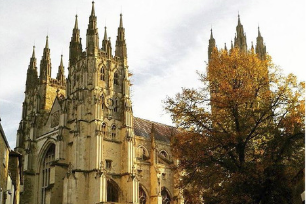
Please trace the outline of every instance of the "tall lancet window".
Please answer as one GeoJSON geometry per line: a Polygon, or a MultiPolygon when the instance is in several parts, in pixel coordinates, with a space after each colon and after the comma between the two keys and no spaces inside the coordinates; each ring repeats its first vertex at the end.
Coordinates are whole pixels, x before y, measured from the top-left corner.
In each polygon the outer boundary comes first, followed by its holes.
{"type": "Polygon", "coordinates": [[[114,83],[115,85],[119,85],[119,77],[118,72],[117,70],[114,74],[114,83]]]}
{"type": "Polygon", "coordinates": [[[170,195],[168,191],[165,187],[163,187],[161,192],[162,200],[162,204],[170,204],[171,200],[170,195]]]}
{"type": "Polygon", "coordinates": [[[55,155],[55,146],[56,145],[52,144],[47,151],[44,157],[42,162],[41,181],[42,186],[41,187],[41,196],[42,204],[46,204],[46,198],[48,193],[50,193],[50,188],[49,190],[50,184],[50,174],[52,162],[54,161],[55,155]]]}
{"type": "Polygon", "coordinates": [[[112,125],[111,130],[112,128],[111,132],[112,131],[111,135],[111,139],[115,139],[116,137],[116,125],[112,125]]]}
{"type": "Polygon", "coordinates": [[[139,187],[139,204],[146,204],[146,200],[147,198],[146,194],[144,190],[140,185],[139,187]]]}
{"type": "Polygon", "coordinates": [[[102,123],[101,129],[103,137],[104,136],[106,135],[106,124],[104,123],[102,123]]]}
{"type": "Polygon", "coordinates": [[[103,66],[100,71],[100,80],[105,81],[105,70],[103,66]]]}

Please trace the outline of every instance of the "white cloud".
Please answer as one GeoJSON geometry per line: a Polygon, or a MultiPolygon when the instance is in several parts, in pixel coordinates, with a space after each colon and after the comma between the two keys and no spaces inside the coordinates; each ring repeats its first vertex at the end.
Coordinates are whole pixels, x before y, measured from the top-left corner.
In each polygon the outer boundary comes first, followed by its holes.
{"type": "MultiPolygon", "coordinates": [[[[247,36],[248,45],[256,41],[258,23],[268,51],[272,55],[274,62],[282,67],[286,73],[291,72],[295,73],[301,80],[305,80],[306,63],[304,59],[306,43],[305,20],[305,0],[288,1],[282,0],[278,1],[268,0],[264,1],[252,0],[247,1],[241,0],[224,1],[220,0],[211,1],[195,0],[190,1],[180,0],[142,0],[120,1],[106,0],[95,3],[100,39],[102,40],[105,24],[114,49],[121,8],[123,13],[123,22],[126,29],[126,36],[130,70],[134,73],[133,80],[133,102],[135,115],[159,122],[170,124],[170,117],[164,113],[162,101],[167,95],[172,96],[183,87],[201,86],[195,70],[205,71],[205,61],[207,61],[207,48],[211,25],[218,47],[223,47],[225,42],[230,47],[230,41],[234,38],[238,11],[247,36]]],[[[83,45],[85,50],[86,30],[91,8],[91,1],[78,0],[48,1],[35,0],[27,1],[9,0],[11,1],[0,1],[0,69],[0,116],[9,141],[14,144],[16,132],[21,115],[21,107],[24,95],[26,72],[32,52],[32,47],[35,41],[37,63],[38,69],[45,41],[45,37],[48,33],[51,51],[52,67],[52,76],[55,77],[60,60],[60,55],[64,54],[64,64],[67,70],[69,43],[74,23],[74,17],[77,12],[83,45]]]]}

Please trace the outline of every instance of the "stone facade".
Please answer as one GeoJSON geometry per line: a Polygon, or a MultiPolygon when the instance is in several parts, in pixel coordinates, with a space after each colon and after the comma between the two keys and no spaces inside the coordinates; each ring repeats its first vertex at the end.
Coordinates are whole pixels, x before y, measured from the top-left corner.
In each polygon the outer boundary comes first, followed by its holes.
{"type": "Polygon", "coordinates": [[[21,188],[20,183],[21,174],[20,173],[21,165],[20,167],[21,156],[20,154],[16,152],[11,150],[8,143],[4,132],[1,123],[0,124],[0,162],[1,160],[0,169],[0,204],[19,204],[19,196],[21,188]]]}
{"type": "Polygon", "coordinates": [[[9,152],[10,148],[3,130],[1,123],[0,124],[0,160],[1,164],[0,171],[0,204],[4,204],[6,203],[7,193],[7,182],[9,175],[8,167],[9,161],[9,152]]]}
{"type": "Polygon", "coordinates": [[[38,73],[34,48],[27,73],[26,86],[22,117],[17,134],[17,140],[16,151],[22,153],[23,157],[22,169],[23,175],[24,191],[21,195],[21,204],[86,204],[109,203],[160,203],[182,203],[179,191],[175,189],[174,173],[172,168],[176,161],[171,154],[170,143],[171,136],[177,131],[172,127],[139,118],[133,116],[130,94],[130,76],[127,60],[127,51],[122,16],[120,18],[114,56],[112,52],[111,40],[107,37],[107,31],[105,27],[101,48],[99,44],[99,37],[94,6],[93,2],[87,30],[85,52],[82,48],[77,16],[71,37],[68,74],[65,80],[63,64],[61,60],[56,79],[51,78],[51,62],[48,36],[40,64],[40,75],[38,73]]]}

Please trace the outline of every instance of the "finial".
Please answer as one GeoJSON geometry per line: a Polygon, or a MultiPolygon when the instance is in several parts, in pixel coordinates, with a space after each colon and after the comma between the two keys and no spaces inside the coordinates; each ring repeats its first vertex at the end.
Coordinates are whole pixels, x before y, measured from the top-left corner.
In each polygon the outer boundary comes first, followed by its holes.
{"type": "Polygon", "coordinates": [[[224,43],[225,45],[224,50],[228,51],[227,50],[227,48],[226,43],[224,43]]]}
{"type": "Polygon", "coordinates": [[[32,58],[35,58],[35,44],[33,47],[32,58]]]}
{"type": "Polygon", "coordinates": [[[75,18],[75,24],[74,29],[78,29],[78,15],[76,13],[75,18]]]}
{"type": "Polygon", "coordinates": [[[48,34],[46,37],[46,43],[45,48],[49,48],[48,38],[48,34]]]}
{"type": "Polygon", "coordinates": [[[61,57],[60,66],[63,67],[63,54],[61,54],[61,57]]]}
{"type": "Polygon", "coordinates": [[[105,25],[104,29],[105,28],[104,36],[104,40],[107,40],[107,27],[105,25]]]}
{"type": "Polygon", "coordinates": [[[240,19],[240,15],[238,10],[238,25],[241,25],[240,19]]]}
{"type": "Polygon", "coordinates": [[[96,2],[92,1],[92,7],[91,16],[95,16],[95,13],[94,4],[96,2]]]}
{"type": "Polygon", "coordinates": [[[210,39],[214,39],[213,38],[212,26],[210,31],[211,31],[210,39]]]}
{"type": "Polygon", "coordinates": [[[261,37],[260,29],[258,25],[258,37],[261,37]]]}
{"type": "Polygon", "coordinates": [[[120,23],[119,27],[123,28],[121,27],[123,27],[122,17],[122,13],[120,13],[120,23]]]}

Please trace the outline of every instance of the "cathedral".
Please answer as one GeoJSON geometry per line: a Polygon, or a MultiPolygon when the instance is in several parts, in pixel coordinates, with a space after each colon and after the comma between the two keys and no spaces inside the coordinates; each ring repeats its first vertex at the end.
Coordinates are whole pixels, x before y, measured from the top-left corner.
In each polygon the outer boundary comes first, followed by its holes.
{"type": "MultiPolygon", "coordinates": [[[[56,78],[51,78],[51,64],[49,43],[48,35],[40,64],[39,76],[37,66],[37,61],[34,46],[27,72],[25,91],[25,97],[22,107],[22,117],[17,133],[16,151],[20,152],[23,156],[22,169],[22,178],[23,191],[20,196],[21,204],[85,204],[114,203],[157,204],[184,203],[182,191],[176,187],[179,177],[173,169],[179,160],[171,154],[170,139],[178,130],[173,127],[140,118],[134,117],[130,93],[130,75],[127,58],[127,50],[122,15],[120,15],[119,23],[114,54],[105,28],[101,47],[99,43],[99,37],[97,25],[97,19],[93,2],[86,35],[86,47],[84,52],[82,46],[77,15],[75,21],[70,43],[68,75],[66,79],[62,58],[59,66],[56,78]]],[[[234,46],[247,50],[245,34],[239,18],[234,46]]],[[[259,31],[257,41],[256,50],[260,55],[265,53],[265,47],[259,31]]],[[[215,45],[215,41],[211,33],[208,50],[209,54],[215,45]]]]}

